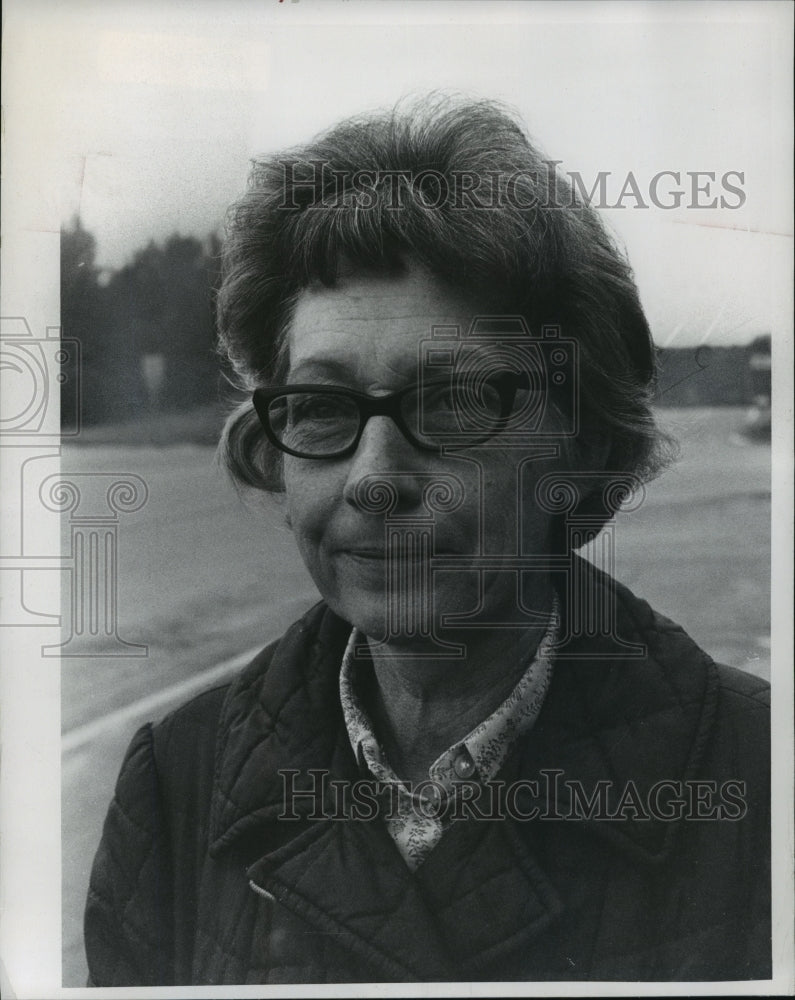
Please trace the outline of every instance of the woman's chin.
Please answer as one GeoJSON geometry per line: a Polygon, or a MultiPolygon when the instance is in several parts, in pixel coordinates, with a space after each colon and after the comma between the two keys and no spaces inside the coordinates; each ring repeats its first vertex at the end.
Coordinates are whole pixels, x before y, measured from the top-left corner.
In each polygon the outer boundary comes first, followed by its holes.
{"type": "Polygon", "coordinates": [[[441,637],[444,630],[440,624],[444,615],[465,613],[478,606],[477,589],[465,594],[460,587],[453,595],[445,589],[433,595],[416,593],[390,593],[387,587],[346,587],[345,594],[339,594],[325,598],[332,610],[375,642],[387,641],[391,644],[411,646],[426,644],[432,634],[441,637]]]}

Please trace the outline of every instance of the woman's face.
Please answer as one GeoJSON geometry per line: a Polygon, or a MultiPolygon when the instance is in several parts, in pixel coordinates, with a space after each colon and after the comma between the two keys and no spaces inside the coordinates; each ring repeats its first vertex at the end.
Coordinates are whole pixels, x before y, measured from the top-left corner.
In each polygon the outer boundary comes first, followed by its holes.
{"type": "MultiPolygon", "coordinates": [[[[288,517],[304,562],[330,608],[374,639],[383,637],[387,597],[385,515],[363,509],[356,489],[364,477],[378,474],[394,483],[399,500],[391,515],[429,517],[421,494],[430,474],[453,474],[463,487],[463,502],[451,513],[434,513],[434,555],[474,556],[485,553],[504,556],[517,555],[517,468],[528,450],[502,447],[496,436],[486,446],[441,456],[410,444],[389,416],[372,416],[366,424],[355,454],[339,459],[301,459],[284,454],[284,474],[288,517]]],[[[289,334],[289,382],[340,385],[378,396],[416,383],[420,342],[429,338],[434,325],[469,327],[476,310],[417,266],[396,277],[357,275],[340,281],[334,288],[307,289],[299,296],[289,334]]],[[[482,581],[475,569],[432,573],[433,608],[435,615],[473,611],[481,601],[488,616],[498,621],[500,609],[516,605],[516,575],[512,573],[487,573],[482,581]]],[[[543,553],[546,549],[550,518],[538,512],[532,524],[523,524],[523,552],[543,553]]],[[[537,476],[555,467],[547,457],[532,462],[532,472],[537,476]]]]}

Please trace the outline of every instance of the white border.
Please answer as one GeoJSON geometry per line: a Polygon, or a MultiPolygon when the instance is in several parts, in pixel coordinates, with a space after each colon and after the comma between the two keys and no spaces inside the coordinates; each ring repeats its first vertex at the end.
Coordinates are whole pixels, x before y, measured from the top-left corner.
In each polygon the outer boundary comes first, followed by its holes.
{"type": "MultiPolygon", "coordinates": [[[[196,997],[380,995],[437,996],[526,995],[526,987],[512,983],[382,987],[263,987],[85,990],[60,988],[60,925],[59,684],[56,661],[43,659],[36,652],[52,636],[35,630],[2,630],[2,773],[0,780],[2,814],[2,954],[5,966],[4,995],[11,997],[150,996],[196,997]]],[[[774,746],[773,846],[776,863],[774,882],[774,980],[756,985],[643,983],[643,993],[665,995],[751,994],[790,993],[793,989],[793,838],[792,521],[792,336],[776,337],[774,349],[773,579],[773,702],[774,746]]],[[[26,85],[47,67],[20,63],[15,56],[18,35],[35,25],[35,18],[51,16],[57,4],[16,0],[4,4],[3,90],[5,94],[2,211],[2,315],[24,315],[36,333],[57,324],[58,227],[61,221],[57,190],[49,165],[57,151],[41,147],[41,125],[28,117],[26,85]]],[[[785,3],[543,4],[456,2],[401,3],[359,2],[287,3],[258,14],[264,21],[288,18],[300,25],[393,24],[445,25],[459,19],[483,26],[545,18],[577,24],[596,21],[667,23],[722,18],[738,23],[769,19],[781,26],[771,58],[780,68],[781,93],[771,94],[771,105],[782,111],[791,105],[791,54],[792,7],[785,3]]],[[[640,984],[627,983],[534,984],[533,995],[638,995],[640,984]]],[[[792,304],[792,255],[791,250],[779,256],[771,280],[770,296],[792,304]]],[[[791,125],[779,116],[780,132],[774,144],[784,161],[772,164],[785,177],[791,177],[791,125]]],[[[248,3],[223,3],[223,18],[246,14],[248,3]]],[[[174,18],[189,18],[196,4],[181,2],[171,4],[174,18]]],[[[13,498],[3,491],[3,518],[16,516],[13,498]]],[[[75,14],[92,14],[92,4],[73,0],[75,14]]],[[[108,5],[100,18],[113,17],[122,5],[108,5]]],[[[791,204],[781,204],[783,223],[791,218],[791,204]]],[[[9,471],[8,462],[0,460],[0,481],[9,471]]]]}

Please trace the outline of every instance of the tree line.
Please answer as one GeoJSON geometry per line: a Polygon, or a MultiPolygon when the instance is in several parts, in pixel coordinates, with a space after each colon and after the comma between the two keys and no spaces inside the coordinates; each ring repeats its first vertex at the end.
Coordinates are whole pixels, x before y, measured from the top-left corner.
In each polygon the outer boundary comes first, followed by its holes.
{"type": "MultiPolygon", "coordinates": [[[[161,245],[151,241],[123,267],[112,272],[103,271],[96,264],[96,240],[76,217],[61,233],[61,336],[80,341],[80,373],[68,372],[61,395],[63,417],[76,413],[78,403],[83,425],[131,421],[151,412],[190,410],[197,407],[219,405],[224,372],[215,348],[215,294],[220,278],[220,239],[214,232],[203,241],[174,234],[161,245]]],[[[656,397],[659,405],[746,405],[770,393],[770,336],[763,334],[746,347],[678,348],[659,351],[661,373],[656,397]],[[767,356],[767,367],[750,363],[767,356]]]]}
{"type": "Polygon", "coordinates": [[[96,261],[96,240],[77,218],[61,230],[61,336],[80,342],[80,372],[66,379],[62,396],[62,414],[75,413],[75,400],[67,398],[69,392],[80,391],[79,406],[83,425],[129,421],[153,411],[185,410],[218,403],[222,367],[215,351],[215,315],[214,298],[220,275],[220,239],[214,232],[204,240],[174,234],[161,244],[151,241],[122,268],[110,272],[99,268],[96,261]]]}

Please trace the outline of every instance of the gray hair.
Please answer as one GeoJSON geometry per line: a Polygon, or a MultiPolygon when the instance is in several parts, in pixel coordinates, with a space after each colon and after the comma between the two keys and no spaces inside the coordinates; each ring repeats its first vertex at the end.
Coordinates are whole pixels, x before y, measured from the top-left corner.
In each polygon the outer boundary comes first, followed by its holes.
{"type": "MultiPolygon", "coordinates": [[[[410,260],[419,263],[444,285],[482,304],[482,311],[522,316],[533,332],[548,323],[577,341],[579,352],[581,449],[603,444],[605,468],[616,474],[629,472],[643,480],[651,479],[667,461],[671,444],[656,426],[650,407],[656,371],[655,349],[629,264],[596,213],[527,136],[513,114],[494,102],[431,96],[387,111],[348,118],[304,146],[254,161],[247,191],[229,211],[218,304],[220,346],[246,390],[284,380],[287,367],[286,335],[297,296],[313,283],[333,287],[342,270],[399,274],[410,260]]],[[[271,491],[281,490],[281,459],[266,439],[249,401],[230,414],[219,452],[239,483],[271,491]]]]}

